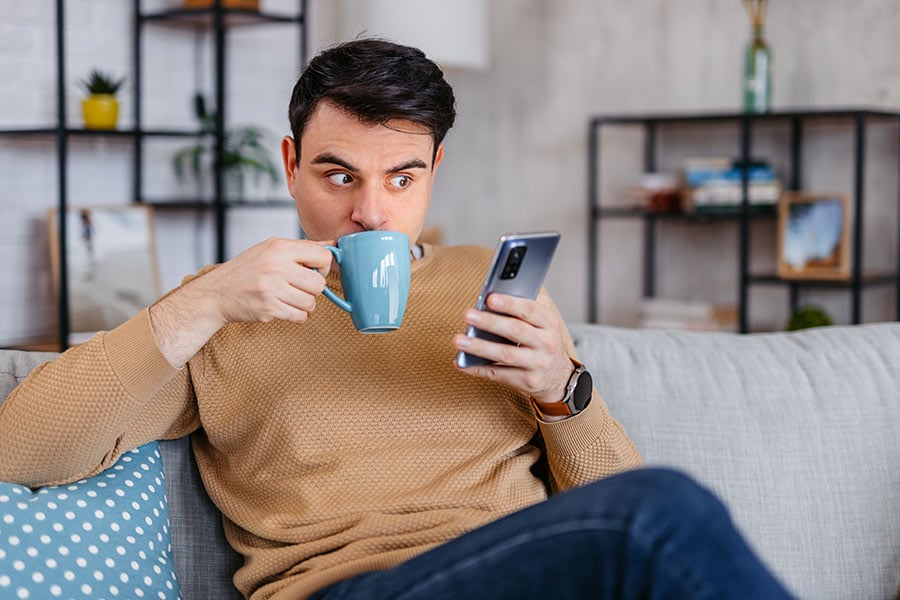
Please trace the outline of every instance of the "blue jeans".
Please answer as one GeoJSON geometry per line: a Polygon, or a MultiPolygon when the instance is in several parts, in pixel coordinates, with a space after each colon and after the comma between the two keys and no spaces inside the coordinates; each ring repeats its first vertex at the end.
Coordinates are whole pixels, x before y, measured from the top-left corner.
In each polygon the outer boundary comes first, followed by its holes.
{"type": "Polygon", "coordinates": [[[582,598],[657,599],[746,598],[773,600],[791,596],[757,558],[735,528],[724,506],[713,495],[684,475],[666,469],[642,469],[613,476],[561,494],[472,531],[390,569],[363,574],[325,588],[311,597],[317,600],[366,599],[426,600],[507,599],[547,599],[558,600],[582,598]]]}

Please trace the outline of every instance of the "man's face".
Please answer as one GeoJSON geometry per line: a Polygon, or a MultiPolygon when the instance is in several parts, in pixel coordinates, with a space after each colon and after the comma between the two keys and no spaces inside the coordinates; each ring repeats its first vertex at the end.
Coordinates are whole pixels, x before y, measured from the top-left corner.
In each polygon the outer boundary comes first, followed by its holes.
{"type": "Polygon", "coordinates": [[[289,190],[296,203],[298,215],[308,239],[334,241],[341,236],[365,230],[391,230],[405,233],[414,243],[420,233],[426,217],[436,168],[442,159],[443,147],[439,148],[432,165],[433,139],[424,127],[408,121],[389,122],[390,127],[368,124],[328,102],[323,102],[316,108],[302,135],[300,156],[297,160],[293,138],[287,137],[282,141],[282,152],[289,190]]]}

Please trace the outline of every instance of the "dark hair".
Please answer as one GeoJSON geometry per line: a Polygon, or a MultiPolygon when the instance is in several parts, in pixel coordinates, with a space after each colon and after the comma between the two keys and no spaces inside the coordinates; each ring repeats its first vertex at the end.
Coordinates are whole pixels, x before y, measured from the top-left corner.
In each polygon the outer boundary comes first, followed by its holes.
{"type": "Polygon", "coordinates": [[[419,49],[377,39],[358,39],[326,49],[312,59],[304,69],[294,87],[289,107],[289,117],[297,154],[299,159],[301,138],[306,125],[319,103],[325,99],[368,123],[383,125],[394,119],[409,121],[424,126],[433,138],[435,152],[455,120],[455,101],[452,89],[444,78],[442,70],[419,49]]]}

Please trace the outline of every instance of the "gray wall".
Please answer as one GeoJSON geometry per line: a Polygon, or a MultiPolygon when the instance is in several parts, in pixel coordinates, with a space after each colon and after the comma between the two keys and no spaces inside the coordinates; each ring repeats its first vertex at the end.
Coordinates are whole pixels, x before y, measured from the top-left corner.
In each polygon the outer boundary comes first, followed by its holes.
{"type": "MultiPolygon", "coordinates": [[[[459,122],[448,138],[429,221],[444,228],[446,242],[492,245],[499,232],[558,228],[564,240],[547,285],[567,320],[586,318],[586,127],[590,114],[738,109],[742,54],[750,29],[738,0],[490,0],[490,69],[483,71],[447,71],[459,98],[459,122]]],[[[774,101],[775,108],[849,106],[900,107],[900,36],[900,4],[894,0],[777,0],[771,4],[766,35],[775,54],[774,101]]],[[[8,260],[0,273],[0,342],[52,331],[55,317],[44,232],[45,211],[54,203],[56,185],[52,141],[0,141],[0,198],[5,224],[0,231],[0,250],[8,260]]],[[[0,1],[0,126],[47,124],[54,120],[52,1],[0,1]]],[[[731,225],[688,227],[674,224],[660,231],[660,295],[732,303],[736,298],[736,229],[731,225]]],[[[296,70],[296,41],[289,33],[266,32],[237,35],[234,44],[243,51],[231,66],[231,123],[259,122],[279,136],[286,132],[285,105],[296,70]]],[[[113,0],[70,0],[69,119],[79,119],[77,80],[93,65],[125,73],[130,63],[130,3],[113,0]]],[[[872,131],[868,146],[866,263],[871,267],[893,265],[896,253],[897,127],[881,126],[872,131]]],[[[602,229],[601,320],[613,324],[634,325],[640,296],[640,224],[614,221],[602,229]]],[[[156,123],[190,124],[189,97],[194,84],[190,40],[159,30],[147,51],[148,117],[156,123]]],[[[71,157],[71,202],[83,204],[127,202],[130,188],[129,149],[110,141],[79,141],[71,157]]],[[[210,260],[211,242],[207,220],[169,214],[157,216],[157,238],[165,288],[210,260]]],[[[850,192],[850,128],[846,122],[826,122],[808,132],[806,185],[813,190],[850,192]]],[[[603,201],[617,202],[620,190],[640,174],[640,134],[619,128],[603,136],[603,201]]],[[[706,130],[683,137],[684,131],[662,134],[663,169],[676,169],[680,155],[735,153],[737,132],[706,130]]],[[[291,210],[233,214],[231,254],[269,236],[294,234],[291,210]]],[[[313,50],[341,38],[340,1],[310,0],[313,50]]],[[[751,301],[754,328],[780,327],[786,316],[786,294],[777,289],[754,289],[751,301]]],[[[167,163],[172,147],[149,150],[146,177],[153,192],[178,190],[167,163]]],[[[774,267],[774,237],[770,224],[754,230],[754,263],[762,269],[774,267]]],[[[892,319],[893,290],[867,292],[864,320],[892,319]]],[[[764,129],[757,134],[761,151],[783,167],[784,132],[764,129]]],[[[848,294],[817,292],[806,298],[828,305],[840,322],[848,320],[848,294]]],[[[130,89],[123,94],[124,125],[130,122],[130,89]]],[[[262,0],[265,7],[293,6],[289,0],[262,0]]],[[[287,197],[281,189],[256,193],[287,197]]]]}

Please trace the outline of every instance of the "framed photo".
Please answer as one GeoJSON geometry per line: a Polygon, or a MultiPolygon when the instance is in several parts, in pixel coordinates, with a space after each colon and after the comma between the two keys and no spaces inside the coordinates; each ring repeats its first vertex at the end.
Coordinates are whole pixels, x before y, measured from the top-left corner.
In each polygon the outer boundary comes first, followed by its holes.
{"type": "MultiPolygon", "coordinates": [[[[76,344],[84,341],[96,331],[112,329],[124,322],[155,301],[160,296],[160,283],[152,224],[152,209],[141,204],[103,207],[68,207],[66,217],[69,306],[71,329],[70,343],[76,344]]],[[[59,294],[59,241],[57,209],[50,209],[48,220],[52,271],[55,288],[59,294]]]]}
{"type": "Polygon", "coordinates": [[[778,222],[778,276],[787,279],[813,279],[844,280],[850,278],[850,218],[848,197],[841,194],[814,194],[795,192],[786,192],[779,201],[778,222]]]}

